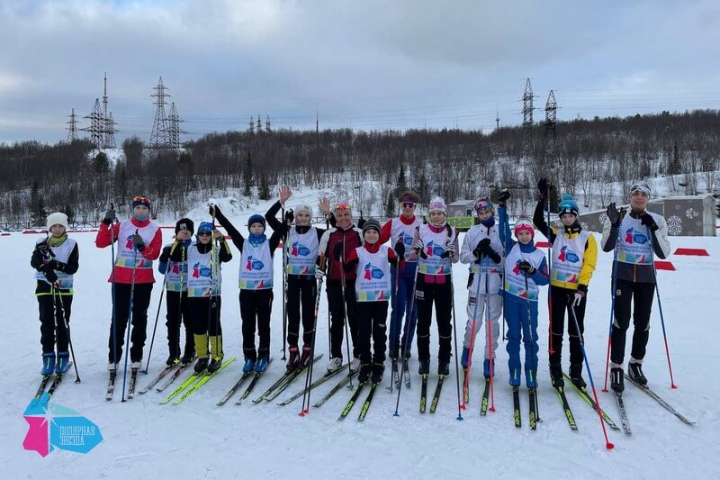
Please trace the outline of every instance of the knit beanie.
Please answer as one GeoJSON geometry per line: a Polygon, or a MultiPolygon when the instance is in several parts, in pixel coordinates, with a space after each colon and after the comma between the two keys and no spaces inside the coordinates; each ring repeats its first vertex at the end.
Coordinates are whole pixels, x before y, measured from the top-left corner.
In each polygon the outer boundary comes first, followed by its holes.
{"type": "Polygon", "coordinates": [[[66,230],[69,228],[68,219],[67,215],[63,213],[59,212],[51,213],[47,218],[47,225],[48,231],[54,225],[62,225],[66,230]]]}
{"type": "Polygon", "coordinates": [[[182,218],[176,222],[175,231],[176,235],[180,230],[184,229],[183,228],[187,230],[192,234],[194,233],[194,224],[192,220],[188,218],[182,218]]]}

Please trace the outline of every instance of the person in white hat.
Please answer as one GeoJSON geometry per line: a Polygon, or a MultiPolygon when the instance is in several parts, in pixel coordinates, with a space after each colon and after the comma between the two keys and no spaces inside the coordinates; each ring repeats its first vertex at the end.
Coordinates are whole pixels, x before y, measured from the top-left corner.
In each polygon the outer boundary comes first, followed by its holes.
{"type": "Polygon", "coordinates": [[[620,394],[624,389],[624,377],[623,366],[625,351],[626,335],[632,315],[634,328],[628,371],[629,377],[641,385],[648,384],[642,368],[642,363],[646,353],[646,346],[649,339],[649,324],[656,283],[654,256],[664,259],[670,255],[670,246],[667,223],[662,216],[647,210],[651,192],[649,186],[642,181],[633,185],[630,190],[630,212],[626,216],[624,207],[617,211],[615,203],[609,204],[601,242],[603,251],[608,252],[615,250],[612,273],[614,304],[614,319],[611,331],[610,369],[612,390],[620,394]]]}
{"type": "Polygon", "coordinates": [[[73,297],[73,275],[77,272],[79,255],[77,242],[67,236],[68,218],[64,213],[58,212],[49,215],[47,219],[48,236],[37,241],[31,259],[31,265],[36,271],[35,276],[37,283],[35,292],[39,305],[43,359],[42,375],[65,374],[69,365],[69,335],[64,325],[69,324],[73,297]]]}

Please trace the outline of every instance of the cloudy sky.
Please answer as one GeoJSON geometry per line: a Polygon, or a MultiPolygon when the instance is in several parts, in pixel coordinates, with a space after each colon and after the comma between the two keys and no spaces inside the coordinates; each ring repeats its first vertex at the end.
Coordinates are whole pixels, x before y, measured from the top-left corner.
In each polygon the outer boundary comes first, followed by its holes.
{"type": "Polygon", "coordinates": [[[460,1],[390,0],[112,0],[0,0],[0,143],[34,139],[51,143],[67,138],[66,123],[73,107],[79,116],[87,116],[102,93],[104,71],[108,76],[109,109],[117,123],[119,141],[134,134],[148,141],[156,109],[150,96],[160,76],[185,123],[183,140],[196,139],[206,132],[245,129],[251,116],[270,117],[273,127],[314,128],[317,111],[321,128],[385,129],[434,128],[493,129],[497,110],[503,125],[520,124],[525,78],[532,78],[536,107],[543,108],[549,91],[555,89],[559,119],[720,107],[720,1],[610,0],[464,0],[460,1]]]}

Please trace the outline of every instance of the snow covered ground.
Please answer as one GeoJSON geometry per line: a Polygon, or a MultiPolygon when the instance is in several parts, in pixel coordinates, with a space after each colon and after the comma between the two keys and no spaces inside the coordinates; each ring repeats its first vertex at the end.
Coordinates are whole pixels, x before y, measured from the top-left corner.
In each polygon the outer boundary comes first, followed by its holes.
{"type": "MultiPolygon", "coordinates": [[[[580,430],[571,432],[550,383],[547,368],[547,308],[541,301],[540,331],[539,406],[542,421],[535,432],[527,427],[527,400],[523,391],[523,429],[514,428],[504,342],[498,355],[495,400],[497,411],[479,418],[480,378],[472,379],[470,407],[458,422],[454,369],[446,384],[436,415],[418,413],[419,381],[415,356],[411,362],[413,386],[402,394],[399,417],[393,417],[396,396],[379,389],[365,422],[357,423],[358,405],[343,423],[336,420],[350,393],[345,390],[304,418],[299,416],[300,400],[284,408],[272,404],[214,405],[239,376],[241,361],[237,361],[181,405],[159,405],[162,396],[153,391],[122,404],[117,389],[114,402],[105,402],[107,339],[110,323],[110,249],[96,250],[93,233],[77,233],[81,256],[71,326],[82,383],[74,385],[72,372],[55,394],[54,402],[78,411],[100,426],[105,442],[86,455],[56,450],[44,458],[21,447],[28,427],[22,415],[40,379],[39,327],[30,255],[37,236],[16,234],[0,237],[0,262],[5,268],[0,295],[0,317],[3,327],[0,369],[0,462],[5,478],[208,478],[533,478],[720,478],[719,359],[717,316],[720,295],[715,287],[720,257],[720,238],[671,238],[673,247],[706,248],[711,257],[671,256],[677,271],[659,271],[659,282],[677,390],[671,390],[657,302],[653,310],[651,337],[644,369],[652,387],[697,424],[686,426],[630,384],[625,395],[633,436],[608,431],[616,449],[607,452],[597,415],[572,392],[567,393],[580,430]]],[[[602,406],[619,425],[619,418],[611,395],[601,393],[609,318],[611,254],[600,254],[598,268],[591,283],[586,328],[586,344],[602,406]]],[[[222,314],[226,357],[242,354],[236,284],[239,254],[233,247],[234,260],[223,271],[226,283],[222,314]]],[[[273,310],[272,364],[252,398],[282,374],[282,295],[277,289],[273,310]]],[[[138,390],[160,369],[167,355],[163,306],[149,375],[138,380],[138,390]]],[[[458,322],[464,327],[467,267],[460,264],[454,271],[458,322]]],[[[319,318],[318,353],[326,353],[318,368],[322,372],[327,359],[327,304],[323,301],[319,318]]],[[[220,199],[219,203],[242,230],[251,210],[238,211],[220,199]]],[[[149,313],[147,354],[161,286],[155,287],[149,313]]],[[[334,380],[312,392],[315,400],[330,389],[334,380]]],[[[202,206],[190,214],[196,220],[207,218],[202,206]]],[[[279,253],[275,263],[277,279],[282,273],[279,253]]],[[[272,202],[262,202],[255,209],[264,212],[272,202]]],[[[164,230],[165,239],[170,242],[172,230],[164,230]]],[[[300,389],[300,380],[288,392],[300,389]]],[[[436,377],[431,375],[431,391],[436,377]]]]}

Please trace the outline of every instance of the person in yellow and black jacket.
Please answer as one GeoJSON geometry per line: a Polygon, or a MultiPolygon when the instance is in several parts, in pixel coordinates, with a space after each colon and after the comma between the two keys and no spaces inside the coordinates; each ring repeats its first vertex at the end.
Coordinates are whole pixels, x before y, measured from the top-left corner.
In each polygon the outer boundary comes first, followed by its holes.
{"type": "Polygon", "coordinates": [[[586,383],[582,377],[583,355],[580,342],[584,329],[584,321],[588,286],[597,264],[597,243],[592,233],[583,231],[578,219],[579,208],[571,194],[563,195],[557,211],[563,228],[549,226],[545,220],[544,213],[550,186],[544,177],[537,183],[540,195],[533,217],[534,224],[548,239],[552,247],[550,269],[549,308],[549,364],[551,379],[555,388],[564,387],[562,364],[562,349],[566,310],[570,349],[570,363],[569,376],[574,384],[581,389],[586,387],[586,383]],[[579,333],[571,317],[573,308],[580,331],[579,333]]]}
{"type": "Polygon", "coordinates": [[[47,217],[48,236],[37,242],[31,257],[31,265],[36,271],[37,284],[35,293],[38,301],[43,359],[42,375],[65,374],[69,366],[69,333],[65,327],[70,318],[73,295],[73,275],[77,272],[79,255],[76,241],[67,236],[68,216],[57,211],[47,217]],[[57,363],[55,348],[57,344],[57,363]]]}

